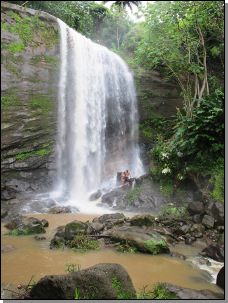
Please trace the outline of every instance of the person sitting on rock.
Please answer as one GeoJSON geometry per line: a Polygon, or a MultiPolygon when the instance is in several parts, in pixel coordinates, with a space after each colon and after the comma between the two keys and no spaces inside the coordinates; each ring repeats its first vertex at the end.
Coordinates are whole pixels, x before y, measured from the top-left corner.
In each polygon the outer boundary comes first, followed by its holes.
{"type": "Polygon", "coordinates": [[[129,172],[127,169],[125,174],[126,176],[125,181],[128,182],[128,186],[130,186],[130,183],[129,183],[131,176],[130,172],[129,172]]]}

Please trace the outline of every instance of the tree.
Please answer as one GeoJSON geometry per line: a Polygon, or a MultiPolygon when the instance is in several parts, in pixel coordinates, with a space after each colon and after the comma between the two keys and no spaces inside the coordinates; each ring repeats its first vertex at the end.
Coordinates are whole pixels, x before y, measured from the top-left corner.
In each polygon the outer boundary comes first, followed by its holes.
{"type": "MultiPolygon", "coordinates": [[[[129,7],[131,10],[132,12],[132,4],[136,5],[138,7],[140,4],[141,6],[141,1],[114,1],[116,2],[112,4],[112,6],[116,6],[119,7],[119,13],[122,9],[122,11],[126,12],[126,8],[129,7]]],[[[110,1],[103,1],[104,4],[110,1]]]]}
{"type": "Polygon", "coordinates": [[[147,8],[144,13],[146,20],[146,33],[140,47],[136,53],[139,64],[152,68],[166,66],[168,77],[174,77],[181,87],[184,104],[184,108],[187,117],[192,117],[192,108],[195,102],[200,106],[200,100],[204,94],[209,94],[209,79],[207,59],[208,59],[208,53],[218,54],[223,57],[222,49],[224,33],[224,3],[221,1],[157,1],[152,4],[148,4],[147,8]],[[217,45],[212,48],[208,42],[208,37],[211,32],[217,31],[217,45]]]}

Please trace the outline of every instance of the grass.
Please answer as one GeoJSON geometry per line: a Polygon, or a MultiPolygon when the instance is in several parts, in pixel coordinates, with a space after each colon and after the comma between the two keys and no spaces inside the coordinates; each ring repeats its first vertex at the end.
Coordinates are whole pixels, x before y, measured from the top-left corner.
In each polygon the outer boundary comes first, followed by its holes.
{"type": "Polygon", "coordinates": [[[175,295],[176,294],[171,294],[169,293],[167,288],[161,283],[157,283],[154,285],[154,289],[151,291],[146,291],[146,289],[148,285],[143,287],[142,291],[138,293],[137,294],[137,299],[149,299],[151,300],[155,299],[166,300],[173,299],[177,299],[175,295]]]}
{"type": "Polygon", "coordinates": [[[115,276],[112,279],[112,287],[116,290],[117,294],[118,294],[117,299],[123,300],[124,299],[135,299],[135,295],[129,290],[126,292],[123,291],[121,282],[119,282],[115,276]]]}

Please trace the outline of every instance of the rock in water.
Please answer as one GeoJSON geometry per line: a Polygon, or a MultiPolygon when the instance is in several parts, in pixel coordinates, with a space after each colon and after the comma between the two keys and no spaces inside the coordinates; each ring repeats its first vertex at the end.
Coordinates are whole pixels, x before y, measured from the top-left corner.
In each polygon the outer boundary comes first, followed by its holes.
{"type": "Polygon", "coordinates": [[[75,289],[79,294],[79,299],[117,299],[120,292],[124,294],[128,293],[128,298],[136,298],[136,293],[130,277],[125,269],[120,264],[106,263],[102,263],[74,273],[63,275],[54,275],[46,276],[40,280],[38,282],[32,289],[30,295],[32,299],[52,299],[56,300],[65,299],[75,299],[75,289]],[[116,285],[119,285],[119,291],[117,291],[116,285]]]}

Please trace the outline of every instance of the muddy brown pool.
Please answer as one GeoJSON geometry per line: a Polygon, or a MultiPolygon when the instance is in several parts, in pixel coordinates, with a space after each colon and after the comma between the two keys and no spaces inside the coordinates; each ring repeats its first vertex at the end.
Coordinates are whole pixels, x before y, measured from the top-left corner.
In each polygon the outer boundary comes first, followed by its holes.
{"type": "MultiPolygon", "coordinates": [[[[46,237],[46,240],[37,241],[34,237],[34,235],[14,237],[5,235],[8,231],[2,223],[1,234],[2,234],[1,243],[7,245],[12,245],[15,249],[6,253],[2,253],[1,260],[1,283],[25,284],[29,282],[31,278],[36,282],[45,275],[66,274],[67,264],[78,264],[83,269],[99,263],[116,263],[120,264],[126,269],[130,276],[137,291],[148,285],[147,290],[152,289],[154,284],[158,282],[167,282],[184,287],[196,289],[210,289],[221,293],[221,289],[212,283],[205,271],[201,270],[190,261],[186,261],[172,257],[166,254],[152,255],[148,254],[126,253],[117,252],[114,248],[101,248],[95,251],[90,251],[83,253],[78,252],[76,253],[69,248],[49,250],[49,243],[55,233],[58,226],[65,225],[73,220],[92,221],[94,217],[99,217],[99,215],[75,214],[60,214],[56,215],[50,214],[26,214],[27,217],[31,216],[40,219],[45,219],[49,221],[49,227],[46,229],[47,233],[41,235],[46,237]]],[[[195,247],[183,245],[179,247],[177,246],[170,250],[190,255],[196,254],[202,249],[195,247]]]]}

